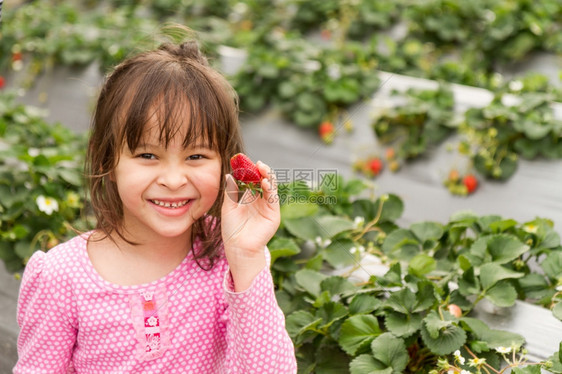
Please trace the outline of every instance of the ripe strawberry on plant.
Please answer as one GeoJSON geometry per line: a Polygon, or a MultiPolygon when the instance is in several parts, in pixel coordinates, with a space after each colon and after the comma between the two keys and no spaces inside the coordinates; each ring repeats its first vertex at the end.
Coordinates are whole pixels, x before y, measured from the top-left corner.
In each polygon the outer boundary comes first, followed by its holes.
{"type": "Polygon", "coordinates": [[[2,76],[0,76],[0,89],[2,89],[5,85],[5,78],[2,76]]]}
{"type": "Polygon", "coordinates": [[[474,192],[478,186],[478,182],[477,178],[474,175],[470,174],[466,174],[463,179],[463,183],[464,185],[467,189],[468,194],[470,194],[474,192]]]}
{"type": "Polygon", "coordinates": [[[242,153],[238,153],[230,159],[230,163],[232,170],[232,176],[236,179],[238,187],[242,190],[249,190],[253,193],[258,192],[261,196],[263,192],[260,186],[261,174],[257,167],[251,160],[249,157],[242,153]]]}
{"type": "Polygon", "coordinates": [[[321,138],[324,142],[328,144],[332,143],[334,139],[335,129],[333,123],[332,123],[328,121],[323,121],[320,125],[318,129],[319,134],[321,138]]]}
{"type": "Polygon", "coordinates": [[[383,163],[381,159],[377,157],[375,157],[368,160],[367,163],[368,170],[373,176],[377,176],[382,171],[383,167],[383,163]]]}

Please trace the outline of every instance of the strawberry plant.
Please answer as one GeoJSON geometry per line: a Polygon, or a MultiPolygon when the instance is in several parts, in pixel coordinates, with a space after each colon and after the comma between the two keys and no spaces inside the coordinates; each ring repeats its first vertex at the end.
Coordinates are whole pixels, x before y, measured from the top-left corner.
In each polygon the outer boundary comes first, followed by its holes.
{"type": "Polygon", "coordinates": [[[562,159],[562,122],[555,118],[551,105],[553,99],[549,94],[533,93],[522,93],[520,97],[520,103],[513,105],[507,105],[502,102],[503,95],[497,95],[490,105],[484,108],[473,108],[468,110],[465,115],[465,121],[459,130],[466,137],[460,148],[470,156],[477,171],[489,178],[505,180],[512,176],[516,170],[519,156],[529,159],[534,159],[540,157],[554,159],[562,159]]]}
{"type": "MultiPolygon", "coordinates": [[[[483,299],[501,307],[511,307],[518,298],[550,308],[558,319],[562,319],[561,273],[562,253],[560,239],[549,220],[540,218],[523,223],[493,215],[485,216],[463,213],[455,215],[445,224],[428,221],[401,227],[395,223],[404,208],[398,196],[385,195],[373,200],[359,197],[366,185],[354,180],[346,182],[339,178],[337,190],[326,184],[313,191],[298,182],[280,187],[280,193],[289,203],[282,204],[282,226],[270,243],[278,301],[287,316],[286,326],[296,346],[300,373],[360,373],[383,372],[387,373],[454,372],[501,372],[502,361],[507,351],[513,351],[514,359],[525,342],[521,335],[491,328],[471,315],[471,310],[483,299]],[[328,205],[317,198],[329,194],[338,198],[328,205]],[[535,272],[531,262],[538,264],[542,272],[535,272]],[[308,202],[294,197],[308,197],[308,202]]],[[[549,361],[536,364],[555,373],[562,372],[559,354],[554,354],[549,361]]],[[[532,364],[510,358],[508,364],[525,373],[534,373],[532,364]]]]}
{"type": "Polygon", "coordinates": [[[8,93],[2,93],[0,99],[0,258],[5,264],[8,270],[13,272],[22,269],[30,256],[37,249],[46,250],[60,241],[75,235],[72,226],[81,229],[85,227],[80,215],[81,208],[83,208],[82,169],[85,145],[85,138],[74,134],[59,124],[52,125],[45,122],[34,108],[14,104],[13,96],[8,93]]]}
{"type": "MultiPolygon", "coordinates": [[[[442,84],[437,90],[423,90],[409,89],[405,94],[407,102],[378,114],[372,125],[378,140],[385,145],[393,145],[396,150],[397,157],[404,159],[412,159],[423,155],[431,148],[439,144],[456,130],[452,121],[454,112],[454,98],[451,90],[442,84]]],[[[396,91],[393,95],[399,95],[396,91]]]]}

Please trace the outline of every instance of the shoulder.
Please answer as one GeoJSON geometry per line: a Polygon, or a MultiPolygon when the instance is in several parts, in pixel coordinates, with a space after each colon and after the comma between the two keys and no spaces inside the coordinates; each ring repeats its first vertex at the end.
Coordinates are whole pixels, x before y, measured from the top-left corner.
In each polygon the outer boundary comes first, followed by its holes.
{"type": "Polygon", "coordinates": [[[87,234],[83,234],[75,237],[54,247],[47,252],[37,251],[32,255],[28,262],[24,271],[22,282],[24,282],[28,279],[41,277],[45,280],[52,278],[59,280],[70,272],[77,271],[81,256],[86,249],[87,241],[87,234]]]}

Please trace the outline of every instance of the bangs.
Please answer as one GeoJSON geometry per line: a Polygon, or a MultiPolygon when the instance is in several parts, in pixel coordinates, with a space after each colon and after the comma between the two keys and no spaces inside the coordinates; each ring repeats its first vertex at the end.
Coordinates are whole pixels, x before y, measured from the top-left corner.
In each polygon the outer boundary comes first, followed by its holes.
{"type": "Polygon", "coordinates": [[[182,133],[184,137],[181,144],[185,147],[192,146],[206,146],[220,153],[227,147],[224,138],[228,139],[229,131],[232,127],[232,114],[228,104],[228,98],[220,97],[216,92],[224,92],[224,86],[221,91],[215,86],[219,83],[208,79],[208,72],[202,72],[197,69],[182,69],[169,62],[166,66],[152,66],[149,71],[139,77],[131,90],[134,94],[121,117],[123,121],[119,138],[126,142],[129,149],[133,152],[144,140],[145,130],[155,131],[161,144],[167,147],[172,140],[178,133],[182,133]]]}

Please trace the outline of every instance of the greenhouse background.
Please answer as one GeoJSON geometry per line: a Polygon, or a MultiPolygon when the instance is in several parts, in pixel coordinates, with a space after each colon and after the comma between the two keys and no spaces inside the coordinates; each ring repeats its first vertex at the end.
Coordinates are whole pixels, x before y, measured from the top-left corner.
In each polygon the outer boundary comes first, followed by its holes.
{"type": "MultiPolygon", "coordinates": [[[[501,365],[500,348],[526,340],[529,361],[552,361],[542,372],[562,372],[559,343],[562,336],[562,140],[562,5],[559,0],[473,0],[337,0],[226,0],[11,1],[3,4],[0,52],[0,257],[3,263],[0,282],[0,373],[9,373],[16,359],[15,341],[18,330],[15,319],[19,273],[34,250],[45,250],[73,235],[69,225],[85,229],[92,221],[85,213],[80,167],[93,104],[105,72],[128,55],[154,46],[161,27],[178,22],[191,28],[214,66],[226,75],[240,95],[241,121],[248,155],[254,160],[264,160],[274,168],[289,201],[283,208],[283,227],[270,244],[279,302],[287,316],[287,327],[296,346],[300,373],[427,372],[440,369],[438,364],[458,365],[454,353],[438,343],[446,330],[451,336],[450,347],[466,347],[486,357],[491,365],[501,365]],[[429,336],[431,320],[453,300],[463,309],[464,317],[445,317],[436,339],[429,336]],[[446,279],[456,273],[460,292],[436,281],[434,297],[425,288],[433,279],[446,279]],[[478,275],[485,268],[509,274],[489,281],[478,275]],[[382,292],[390,287],[398,287],[395,297],[402,298],[400,307],[382,292]],[[382,345],[393,346],[397,353],[393,358],[374,349],[382,345]],[[485,243],[486,255],[479,253],[474,243],[485,243]],[[507,330],[495,336],[491,331],[507,330]]],[[[518,368],[534,374],[532,365],[518,368]]]]}

